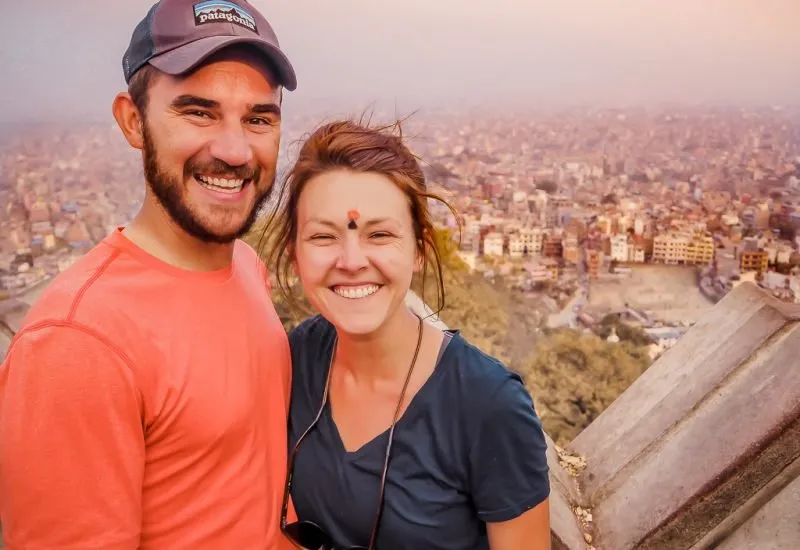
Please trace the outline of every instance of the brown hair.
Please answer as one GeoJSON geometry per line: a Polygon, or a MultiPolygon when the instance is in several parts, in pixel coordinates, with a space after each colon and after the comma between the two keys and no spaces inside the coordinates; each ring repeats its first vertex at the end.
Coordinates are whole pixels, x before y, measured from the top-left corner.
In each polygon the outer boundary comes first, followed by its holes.
{"type": "Polygon", "coordinates": [[[259,243],[271,242],[265,260],[274,272],[278,287],[286,299],[293,305],[299,305],[290,285],[290,273],[295,240],[297,236],[297,206],[302,192],[309,180],[318,175],[335,169],[346,169],[358,172],[372,172],[386,176],[405,193],[409,201],[418,251],[423,259],[421,277],[422,297],[424,301],[427,277],[433,272],[437,290],[435,314],[440,313],[445,304],[441,252],[435,239],[435,230],[427,205],[427,199],[437,200],[446,206],[457,218],[455,210],[441,197],[428,191],[424,175],[417,158],[404,143],[400,122],[382,126],[372,126],[368,123],[341,120],[322,125],[307,137],[300,150],[296,162],[287,175],[283,184],[279,203],[282,207],[266,225],[259,243]]]}
{"type": "Polygon", "coordinates": [[[150,87],[158,72],[152,65],[146,64],[133,74],[128,87],[128,91],[132,101],[135,105],[140,113],[140,117],[146,121],[146,109],[148,104],[150,87]]]}

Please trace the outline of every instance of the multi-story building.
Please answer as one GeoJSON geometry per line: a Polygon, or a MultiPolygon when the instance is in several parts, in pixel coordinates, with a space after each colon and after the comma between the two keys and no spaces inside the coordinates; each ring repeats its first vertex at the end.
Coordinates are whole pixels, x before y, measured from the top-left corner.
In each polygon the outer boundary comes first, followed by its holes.
{"type": "Polygon", "coordinates": [[[765,230],[763,229],[768,229],[769,225],[770,214],[770,210],[768,204],[762,203],[756,208],[754,218],[754,226],[758,229],[765,230]]]}
{"type": "Polygon", "coordinates": [[[768,267],[768,253],[762,250],[754,251],[747,250],[742,252],[740,255],[740,272],[744,273],[750,271],[754,271],[762,273],[766,271],[768,267]]]}
{"type": "Polygon", "coordinates": [[[690,239],[687,235],[676,233],[664,233],[655,237],[653,243],[653,251],[652,258],[654,262],[676,265],[685,262],[690,239]]]}
{"type": "Polygon", "coordinates": [[[598,215],[596,222],[596,226],[603,235],[609,235],[612,230],[612,219],[605,215],[598,215]]]}
{"type": "Polygon", "coordinates": [[[619,234],[611,237],[610,241],[611,249],[610,254],[611,260],[619,262],[625,262],[629,261],[628,239],[628,235],[624,234],[619,234]]]}
{"type": "Polygon", "coordinates": [[[534,283],[549,281],[557,281],[559,276],[558,262],[551,258],[537,258],[532,261],[525,264],[525,269],[528,273],[534,283]]]}
{"type": "Polygon", "coordinates": [[[540,228],[534,227],[529,227],[527,228],[522,228],[519,232],[519,236],[527,254],[532,255],[537,255],[541,253],[544,236],[540,228]]]}
{"type": "Polygon", "coordinates": [[[635,263],[645,263],[645,249],[643,245],[638,243],[629,243],[628,248],[628,261],[635,263]]]}
{"type": "Polygon", "coordinates": [[[511,257],[521,257],[527,253],[526,248],[519,234],[513,234],[509,236],[508,250],[511,257]]]}
{"type": "Polygon", "coordinates": [[[483,246],[483,252],[484,256],[502,256],[503,252],[504,238],[502,234],[497,232],[490,232],[484,237],[483,246]]]}
{"type": "Polygon", "coordinates": [[[786,265],[791,264],[791,259],[794,252],[793,248],[789,245],[785,243],[780,243],[777,245],[776,262],[779,265],[786,265]]]}
{"type": "Polygon", "coordinates": [[[557,258],[561,258],[563,255],[563,240],[561,235],[556,233],[551,233],[544,238],[542,246],[542,255],[546,257],[557,258]]]}
{"type": "Polygon", "coordinates": [[[593,279],[597,279],[603,262],[603,254],[601,251],[593,249],[586,249],[586,260],[589,277],[593,279]]]}
{"type": "Polygon", "coordinates": [[[562,256],[565,262],[575,265],[579,259],[579,243],[578,236],[572,233],[567,233],[564,238],[562,256]]]}
{"type": "Polygon", "coordinates": [[[696,265],[709,265],[714,261],[715,245],[713,238],[708,234],[695,233],[689,241],[686,251],[685,263],[696,265]]]}
{"type": "Polygon", "coordinates": [[[541,260],[542,264],[546,267],[550,276],[551,280],[556,281],[559,279],[559,274],[560,274],[558,261],[552,258],[542,258],[541,260]]]}

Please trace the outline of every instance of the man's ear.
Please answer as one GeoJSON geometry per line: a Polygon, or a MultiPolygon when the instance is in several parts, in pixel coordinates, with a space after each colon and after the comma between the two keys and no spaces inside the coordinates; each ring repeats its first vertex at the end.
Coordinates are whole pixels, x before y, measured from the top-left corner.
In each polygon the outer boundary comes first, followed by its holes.
{"type": "Polygon", "coordinates": [[[137,149],[142,149],[144,142],[143,134],[144,132],[144,120],[128,92],[121,92],[115,98],[112,105],[112,109],[113,115],[125,138],[131,146],[137,149]]]}

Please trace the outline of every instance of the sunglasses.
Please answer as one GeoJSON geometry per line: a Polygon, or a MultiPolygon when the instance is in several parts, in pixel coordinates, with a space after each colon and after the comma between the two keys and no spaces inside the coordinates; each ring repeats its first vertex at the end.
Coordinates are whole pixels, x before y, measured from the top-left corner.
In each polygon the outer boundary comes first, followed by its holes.
{"type": "Polygon", "coordinates": [[[388,471],[394,432],[406,391],[417,357],[421,344],[423,328],[421,318],[419,318],[419,330],[416,348],[404,384],[389,432],[380,486],[379,501],[368,546],[352,546],[344,547],[336,545],[328,533],[315,523],[308,521],[298,521],[287,525],[288,502],[291,491],[294,465],[299,446],[305,438],[317,424],[327,403],[332,369],[335,355],[336,343],[335,337],[321,406],[311,424],[303,433],[295,444],[289,457],[286,482],[284,490],[280,523],[282,532],[297,546],[303,550],[375,550],[375,543],[383,509],[385,485],[388,471]]]}

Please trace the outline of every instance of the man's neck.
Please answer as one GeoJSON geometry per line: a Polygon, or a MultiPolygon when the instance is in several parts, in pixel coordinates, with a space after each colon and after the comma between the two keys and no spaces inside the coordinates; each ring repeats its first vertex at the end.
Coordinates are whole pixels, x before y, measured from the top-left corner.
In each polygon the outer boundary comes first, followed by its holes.
{"type": "Polygon", "coordinates": [[[136,245],[153,256],[173,266],[192,271],[213,271],[228,267],[232,261],[234,243],[221,244],[204,242],[188,234],[173,221],[160,205],[154,203],[154,197],[148,196],[139,212],[123,231],[124,235],[136,245]]]}
{"type": "Polygon", "coordinates": [[[419,318],[404,307],[403,307],[377,331],[372,335],[354,337],[340,332],[337,336],[336,364],[341,368],[345,368],[354,378],[367,384],[372,385],[405,377],[417,342],[419,328],[419,318]]]}

